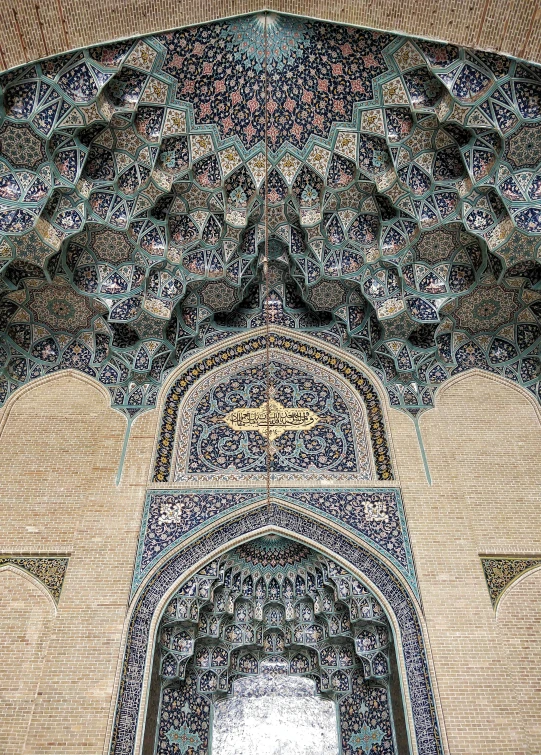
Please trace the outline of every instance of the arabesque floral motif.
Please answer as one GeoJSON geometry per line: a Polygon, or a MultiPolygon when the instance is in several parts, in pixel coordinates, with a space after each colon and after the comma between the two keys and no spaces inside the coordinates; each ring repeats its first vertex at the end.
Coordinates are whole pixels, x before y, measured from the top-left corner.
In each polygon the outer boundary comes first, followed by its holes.
{"type": "Polygon", "coordinates": [[[439,386],[454,374],[474,367],[505,377],[541,398],[541,291],[541,69],[535,65],[479,51],[275,13],[264,12],[86,49],[22,66],[0,75],[0,406],[18,388],[53,371],[76,368],[107,386],[113,407],[129,418],[155,406],[159,388],[173,369],[193,355],[239,333],[276,324],[317,338],[366,363],[384,384],[390,404],[415,416],[432,407],[439,386]],[[53,285],[66,286],[66,313],[30,306],[30,291],[53,285]],[[93,316],[66,318],[76,303],[93,316]],[[489,286],[494,286],[490,305],[481,301],[489,286]]]}

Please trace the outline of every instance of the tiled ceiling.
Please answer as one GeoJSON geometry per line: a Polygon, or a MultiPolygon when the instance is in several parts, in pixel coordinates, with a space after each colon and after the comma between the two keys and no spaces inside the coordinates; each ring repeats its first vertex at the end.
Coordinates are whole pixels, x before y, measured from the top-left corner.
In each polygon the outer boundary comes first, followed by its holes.
{"type": "Polygon", "coordinates": [[[267,322],[310,334],[359,357],[381,377],[392,405],[416,414],[432,406],[437,387],[452,375],[475,367],[511,379],[540,397],[541,241],[541,68],[493,54],[291,17],[259,14],[80,51],[18,68],[0,77],[0,400],[33,378],[72,367],[96,378],[109,389],[113,406],[130,416],[155,405],[158,390],[168,373],[196,351],[267,322]],[[268,241],[269,275],[264,275],[265,237],[268,241]]]}

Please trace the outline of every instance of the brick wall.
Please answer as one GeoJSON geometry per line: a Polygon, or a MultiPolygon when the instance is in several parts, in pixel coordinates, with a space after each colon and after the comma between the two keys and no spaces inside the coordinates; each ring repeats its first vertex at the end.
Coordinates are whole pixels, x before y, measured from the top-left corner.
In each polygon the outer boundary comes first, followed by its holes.
{"type": "Polygon", "coordinates": [[[55,612],[54,604],[43,589],[21,571],[4,566],[0,571],[0,655],[1,661],[0,688],[0,706],[2,723],[0,729],[0,751],[5,755],[18,755],[23,752],[30,722],[37,697],[42,670],[50,636],[50,631],[55,612]]]}
{"type": "MultiPolygon", "coordinates": [[[[47,656],[41,677],[30,677],[38,688],[25,746],[0,751],[4,755],[59,755],[66,753],[96,755],[103,750],[131,578],[142,507],[143,493],[154,436],[153,420],[143,417],[135,423],[121,487],[114,486],[126,421],[110,409],[108,399],[94,382],[70,375],[62,375],[36,384],[10,404],[0,440],[0,553],[71,554],[57,616],[52,622],[47,656]]],[[[3,690],[11,684],[11,648],[1,645],[0,682],[3,690]]],[[[12,737],[13,721],[1,711],[0,716],[0,743],[12,737]]]]}
{"type": "Polygon", "coordinates": [[[325,4],[314,0],[273,0],[263,3],[252,0],[198,0],[194,2],[174,2],[170,0],[124,0],[117,2],[110,0],[43,0],[26,4],[18,0],[6,0],[0,7],[0,70],[61,52],[110,40],[155,32],[260,10],[264,7],[278,11],[443,40],[466,46],[495,50],[530,60],[541,61],[541,9],[539,4],[526,0],[456,0],[451,3],[442,3],[435,0],[406,0],[398,3],[391,0],[329,0],[325,4]]]}
{"type": "MultiPolygon", "coordinates": [[[[35,383],[15,396],[4,411],[0,443],[0,553],[70,553],[70,561],[56,619],[42,594],[31,583],[0,581],[4,602],[0,617],[15,635],[15,644],[0,643],[0,691],[4,699],[15,699],[22,689],[22,701],[0,713],[0,752],[16,755],[100,755],[107,750],[107,727],[114,703],[113,694],[143,501],[155,435],[157,412],[146,414],[134,423],[120,487],[114,485],[126,421],[110,409],[104,392],[87,379],[66,373],[35,383]],[[27,654],[19,652],[25,636],[33,638],[27,654]],[[26,658],[45,653],[44,663],[28,663],[26,658]]],[[[409,418],[392,409],[389,421],[412,542],[451,755],[539,755],[541,708],[536,700],[541,659],[538,631],[541,607],[538,571],[512,587],[494,614],[480,564],[479,553],[541,554],[540,467],[538,457],[541,435],[538,413],[524,392],[490,376],[471,374],[447,385],[439,395],[436,408],[422,417],[420,425],[433,485],[427,483],[414,425],[409,418]]]]}
{"type": "Polygon", "coordinates": [[[541,682],[541,569],[529,573],[512,585],[502,598],[497,610],[498,643],[505,662],[506,669],[517,707],[521,713],[522,730],[526,752],[535,755],[540,752],[541,734],[540,700],[541,682]]]}
{"type": "MultiPolygon", "coordinates": [[[[505,651],[480,564],[479,554],[541,553],[541,508],[539,504],[541,473],[538,450],[541,439],[541,429],[537,411],[524,392],[492,376],[470,374],[446,385],[437,398],[436,408],[421,418],[420,426],[433,484],[427,484],[414,427],[408,419],[394,410],[391,414],[392,433],[399,465],[400,478],[435,666],[450,750],[455,755],[538,755],[539,749],[531,749],[524,734],[525,724],[513,681],[507,672],[505,651]]],[[[536,620],[541,606],[541,596],[530,593],[532,622],[536,620]]],[[[539,725],[541,718],[540,704],[526,714],[539,725]]],[[[538,656],[537,676],[541,673],[538,656]]]]}

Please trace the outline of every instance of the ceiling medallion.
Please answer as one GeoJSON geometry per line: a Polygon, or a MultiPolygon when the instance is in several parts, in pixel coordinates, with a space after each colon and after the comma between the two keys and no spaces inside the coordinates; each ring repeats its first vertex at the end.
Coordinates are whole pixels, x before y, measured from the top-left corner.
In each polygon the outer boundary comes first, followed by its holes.
{"type": "Polygon", "coordinates": [[[439,384],[472,367],[508,378],[540,398],[541,274],[541,67],[486,52],[276,14],[256,14],[91,48],[26,65],[0,75],[0,405],[15,389],[41,376],[68,368],[80,370],[107,386],[113,407],[130,417],[154,406],[163,380],[186,358],[235,334],[277,325],[306,333],[364,361],[384,383],[391,405],[415,415],[433,406],[439,384]]]}

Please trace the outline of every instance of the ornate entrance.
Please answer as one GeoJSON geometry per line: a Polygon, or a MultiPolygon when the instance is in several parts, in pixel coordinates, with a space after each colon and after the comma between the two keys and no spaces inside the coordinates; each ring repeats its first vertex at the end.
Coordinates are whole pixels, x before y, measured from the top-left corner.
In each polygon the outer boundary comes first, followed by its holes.
{"type": "MultiPolygon", "coordinates": [[[[217,750],[211,745],[213,719],[218,708],[221,729],[228,728],[240,746],[250,741],[253,753],[278,753],[281,741],[289,753],[337,753],[335,725],[331,714],[331,730],[321,730],[325,742],[301,743],[292,731],[268,731],[269,704],[288,709],[291,715],[277,715],[278,720],[303,729],[306,716],[319,710],[315,700],[311,706],[294,704],[299,697],[313,699],[314,693],[334,703],[338,723],[339,753],[353,755],[360,748],[368,753],[375,744],[377,753],[397,753],[390,689],[390,653],[394,653],[390,628],[382,607],[369,590],[343,567],[300,543],[272,534],[243,544],[206,566],[180,588],[165,608],[159,631],[161,696],[155,748],[157,755],[192,752],[197,755],[227,751],[221,730],[217,750]],[[247,699],[260,701],[250,720],[259,730],[251,732],[239,726],[247,707],[240,702],[247,699]],[[238,699],[227,709],[216,704],[228,695],[238,699]],[[302,677],[311,683],[299,683],[294,677],[302,677]]],[[[329,708],[322,705],[320,711],[326,711],[329,724],[329,708]]]]}

